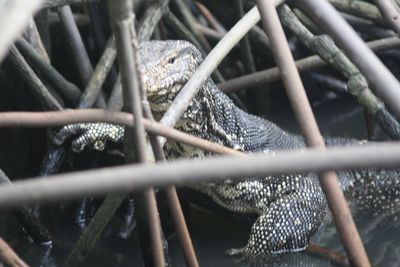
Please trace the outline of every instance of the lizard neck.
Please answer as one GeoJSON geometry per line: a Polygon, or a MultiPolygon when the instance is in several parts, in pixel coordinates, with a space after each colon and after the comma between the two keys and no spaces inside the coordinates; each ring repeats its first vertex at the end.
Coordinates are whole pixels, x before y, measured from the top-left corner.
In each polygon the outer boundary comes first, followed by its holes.
{"type": "MultiPolygon", "coordinates": [[[[300,137],[287,133],[270,121],[248,114],[237,107],[229,97],[219,90],[210,78],[203,84],[201,89],[194,99],[178,124],[177,128],[201,138],[245,152],[268,152],[272,150],[282,150],[299,148],[304,146],[304,142],[300,137]]],[[[193,153],[192,149],[189,153],[193,153]]]]}
{"type": "Polygon", "coordinates": [[[210,78],[205,91],[204,104],[209,112],[207,113],[208,117],[208,124],[211,129],[215,139],[219,140],[220,143],[238,150],[246,152],[268,152],[272,150],[283,150],[300,148],[304,146],[303,140],[299,137],[286,132],[273,123],[269,121],[247,113],[236,106],[230,98],[219,90],[210,78]]]}

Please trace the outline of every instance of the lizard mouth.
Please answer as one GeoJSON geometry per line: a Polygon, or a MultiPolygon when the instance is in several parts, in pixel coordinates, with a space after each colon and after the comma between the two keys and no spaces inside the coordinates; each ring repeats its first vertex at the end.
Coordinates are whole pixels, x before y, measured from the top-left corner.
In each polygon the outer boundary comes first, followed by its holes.
{"type": "Polygon", "coordinates": [[[189,71],[185,71],[183,72],[177,72],[170,74],[166,77],[155,81],[151,79],[151,84],[149,84],[150,80],[146,80],[146,76],[144,76],[144,83],[146,87],[146,92],[149,97],[167,95],[170,97],[175,98],[176,95],[187,81],[188,81],[192,73],[187,72],[189,71]]]}
{"type": "Polygon", "coordinates": [[[183,87],[184,83],[176,82],[173,84],[167,84],[163,83],[149,87],[146,88],[147,96],[150,98],[166,97],[171,98],[173,99],[181,89],[183,87]]]}
{"type": "Polygon", "coordinates": [[[150,104],[150,108],[156,120],[160,120],[161,118],[171,105],[179,91],[182,89],[183,83],[176,83],[171,86],[163,87],[158,87],[153,91],[147,91],[147,97],[150,104]]]}
{"type": "Polygon", "coordinates": [[[173,85],[169,86],[164,86],[162,87],[158,86],[152,90],[151,91],[147,90],[147,95],[150,105],[152,111],[158,114],[163,113],[166,111],[174,100],[176,96],[181,89],[183,87],[184,83],[174,83],[173,85]]]}

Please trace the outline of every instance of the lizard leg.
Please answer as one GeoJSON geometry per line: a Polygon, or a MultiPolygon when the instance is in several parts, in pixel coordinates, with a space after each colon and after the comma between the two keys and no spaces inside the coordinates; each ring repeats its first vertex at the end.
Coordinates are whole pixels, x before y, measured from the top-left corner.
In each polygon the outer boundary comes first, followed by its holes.
{"type": "Polygon", "coordinates": [[[267,255],[289,252],[294,252],[304,250],[307,246],[310,238],[316,231],[322,222],[326,212],[326,204],[324,198],[314,197],[307,197],[296,192],[274,201],[259,217],[253,225],[251,231],[248,243],[245,247],[238,249],[232,249],[227,251],[228,254],[248,257],[249,256],[269,256],[267,255]]]}
{"type": "Polygon", "coordinates": [[[249,181],[235,182],[228,179],[221,183],[202,183],[196,186],[190,186],[195,189],[209,196],[217,203],[228,210],[241,213],[254,213],[259,214],[263,211],[270,200],[271,190],[261,182],[256,180],[249,181]]]}

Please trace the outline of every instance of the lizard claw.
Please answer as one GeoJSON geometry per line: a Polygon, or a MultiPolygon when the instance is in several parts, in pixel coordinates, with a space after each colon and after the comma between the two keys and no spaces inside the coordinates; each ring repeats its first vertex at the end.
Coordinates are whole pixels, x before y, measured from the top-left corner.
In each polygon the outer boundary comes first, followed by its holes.
{"type": "Polygon", "coordinates": [[[51,137],[52,142],[57,145],[62,145],[65,141],[67,139],[73,136],[78,136],[72,143],[72,151],[79,153],[87,146],[100,151],[104,149],[107,140],[114,142],[121,142],[124,134],[124,128],[120,126],[104,123],[80,123],[78,124],[73,124],[64,126],[58,133],[51,137]]]}

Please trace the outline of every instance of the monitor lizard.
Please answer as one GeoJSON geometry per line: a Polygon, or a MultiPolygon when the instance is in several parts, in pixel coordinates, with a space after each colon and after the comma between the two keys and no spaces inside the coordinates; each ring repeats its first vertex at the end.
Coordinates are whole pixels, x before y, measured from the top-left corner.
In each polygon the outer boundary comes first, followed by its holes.
{"type": "MultiPolygon", "coordinates": [[[[258,218],[252,226],[248,243],[242,248],[229,250],[228,254],[251,256],[261,255],[265,256],[278,253],[300,251],[306,248],[311,237],[322,223],[327,212],[326,200],[316,174],[294,174],[290,175],[267,176],[262,179],[246,177],[238,181],[227,179],[222,182],[206,183],[198,184],[195,189],[211,198],[218,204],[231,211],[244,214],[257,214],[258,218]]],[[[251,154],[256,152],[273,153],[278,150],[301,149],[305,147],[303,137],[286,132],[270,121],[247,113],[236,106],[231,99],[217,88],[212,79],[208,77],[175,127],[179,130],[237,150],[251,154]]],[[[202,61],[202,56],[198,49],[189,42],[168,40],[143,42],[139,47],[139,65],[142,75],[142,83],[145,88],[154,117],[159,120],[202,61]]],[[[359,207],[372,207],[378,210],[394,210],[400,199],[400,169],[359,169],[351,171],[340,171],[338,175],[341,187],[348,199],[357,203],[359,207]]],[[[88,145],[101,150],[106,141],[121,142],[124,134],[124,127],[103,123],[70,124],[61,129],[54,138],[54,142],[60,145],[69,137],[79,135],[72,143],[72,149],[79,153],[88,145]]],[[[180,157],[199,158],[213,155],[202,150],[169,140],[163,148],[169,160],[180,157]]],[[[366,141],[354,139],[325,137],[326,146],[347,145],[363,145],[366,141]]]]}

